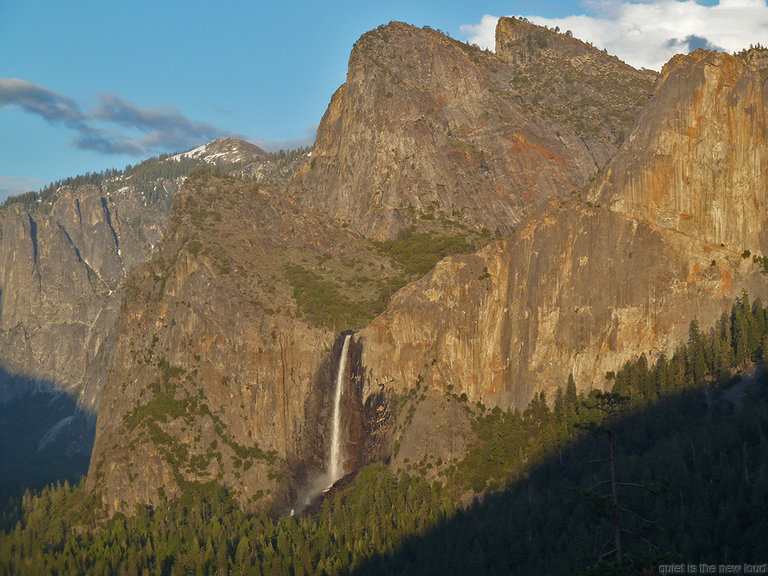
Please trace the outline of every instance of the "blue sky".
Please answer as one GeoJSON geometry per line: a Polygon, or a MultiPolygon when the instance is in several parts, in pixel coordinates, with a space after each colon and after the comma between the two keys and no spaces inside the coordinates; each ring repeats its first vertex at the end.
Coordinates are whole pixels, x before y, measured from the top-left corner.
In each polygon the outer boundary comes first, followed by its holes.
{"type": "Polygon", "coordinates": [[[91,171],[122,167],[156,154],[185,150],[222,136],[238,136],[272,150],[309,144],[333,92],[344,82],[347,62],[353,43],[363,32],[394,19],[440,29],[456,38],[491,47],[496,18],[505,15],[525,16],[535,22],[566,29],[637,66],[657,68],[673,54],[702,46],[732,51],[757,42],[768,45],[768,11],[764,0],[735,0],[622,2],[618,0],[519,2],[477,1],[297,2],[191,1],[183,3],[136,1],[131,2],[2,0],[0,4],[0,197],[40,188],[51,181],[91,171]]]}

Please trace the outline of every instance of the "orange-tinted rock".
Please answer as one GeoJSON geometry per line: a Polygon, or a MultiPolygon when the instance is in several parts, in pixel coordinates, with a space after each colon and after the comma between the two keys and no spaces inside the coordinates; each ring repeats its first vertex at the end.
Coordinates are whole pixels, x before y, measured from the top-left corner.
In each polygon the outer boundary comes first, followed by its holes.
{"type": "Polygon", "coordinates": [[[701,326],[709,326],[742,290],[764,298],[768,290],[759,265],[741,255],[743,248],[762,254],[765,231],[766,178],[764,102],[758,73],[728,55],[699,52],[674,59],[665,67],[655,96],[639,117],[634,130],[589,195],[593,202],[582,201],[580,194],[556,201],[527,220],[518,233],[471,256],[444,259],[428,276],[397,293],[388,310],[358,335],[370,390],[383,386],[403,390],[422,379],[433,388],[467,393],[469,399],[524,409],[534,392],[564,386],[571,371],[581,389],[606,386],[604,375],[643,353],[668,352],[687,338],[689,321],[697,317],[701,326]]]}
{"type": "Polygon", "coordinates": [[[633,133],[614,159],[593,196],[599,202],[610,204],[612,209],[712,244],[722,244],[735,251],[750,250],[754,255],[767,252],[765,224],[768,216],[768,128],[766,124],[766,97],[759,72],[730,55],[700,50],[686,56],[675,56],[663,69],[659,87],[654,97],[638,118],[633,133]]]}

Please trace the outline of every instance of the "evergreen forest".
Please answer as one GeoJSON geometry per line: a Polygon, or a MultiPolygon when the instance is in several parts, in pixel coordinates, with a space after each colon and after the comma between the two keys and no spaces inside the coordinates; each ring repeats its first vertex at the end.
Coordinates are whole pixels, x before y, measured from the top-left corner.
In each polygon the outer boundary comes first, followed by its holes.
{"type": "Polygon", "coordinates": [[[384,463],[365,467],[301,516],[276,517],[242,512],[224,490],[213,486],[155,508],[139,507],[132,516],[104,517],[95,496],[65,482],[7,501],[0,514],[0,573],[25,575],[250,574],[256,575],[493,574],[658,574],[660,565],[759,564],[766,560],[768,525],[768,382],[762,369],[768,353],[768,308],[743,294],[708,332],[692,321],[687,343],[669,357],[662,355],[651,364],[644,355],[606,376],[613,389],[578,395],[572,377],[550,399],[539,393],[523,413],[467,405],[476,415],[474,426],[478,440],[461,462],[452,463],[431,485],[417,469],[396,474],[384,463]]]}

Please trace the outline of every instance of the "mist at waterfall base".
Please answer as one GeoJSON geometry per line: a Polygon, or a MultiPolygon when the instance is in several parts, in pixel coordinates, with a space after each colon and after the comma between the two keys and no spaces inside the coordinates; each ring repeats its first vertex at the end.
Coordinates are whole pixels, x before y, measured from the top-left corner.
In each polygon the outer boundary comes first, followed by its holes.
{"type": "Polygon", "coordinates": [[[328,490],[344,475],[343,464],[343,448],[341,403],[349,346],[352,334],[346,334],[339,361],[333,399],[333,407],[331,423],[331,438],[325,471],[310,478],[305,486],[299,490],[292,513],[299,513],[309,506],[318,495],[328,490]]]}

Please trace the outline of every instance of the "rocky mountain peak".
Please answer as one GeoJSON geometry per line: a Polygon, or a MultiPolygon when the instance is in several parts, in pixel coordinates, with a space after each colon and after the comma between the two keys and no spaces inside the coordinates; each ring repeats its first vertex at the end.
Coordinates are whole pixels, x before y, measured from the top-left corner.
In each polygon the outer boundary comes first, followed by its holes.
{"type": "Polygon", "coordinates": [[[572,36],[569,30],[561,32],[557,29],[550,29],[534,24],[523,18],[507,17],[501,17],[497,23],[495,34],[495,53],[501,58],[510,62],[532,58],[539,54],[543,50],[571,58],[585,57],[593,54],[598,51],[592,46],[572,36]]]}
{"type": "MultiPolygon", "coordinates": [[[[293,197],[345,223],[365,235],[380,240],[391,238],[417,218],[461,214],[463,223],[472,228],[508,233],[533,207],[555,194],[583,187],[607,161],[648,96],[655,75],[622,65],[618,72],[591,87],[579,68],[554,60],[522,69],[488,52],[454,40],[431,28],[421,29],[394,21],[362,36],[351,54],[346,83],[335,93],[319,127],[311,162],[297,170],[288,190],[293,197]],[[582,112],[572,112],[584,103],[582,112]]],[[[616,60],[592,48],[600,62],[616,60]]]]}
{"type": "Polygon", "coordinates": [[[689,323],[696,317],[705,327],[731,304],[731,298],[742,290],[764,297],[766,288],[759,255],[765,253],[767,182],[765,95],[759,72],[733,56],[700,50],[689,55],[675,57],[662,71],[654,96],[586,199],[579,192],[552,200],[524,223],[514,235],[472,256],[442,260],[429,275],[399,292],[384,313],[358,334],[372,389],[379,383],[424,381],[432,388],[465,392],[470,399],[524,408],[534,393],[552,383],[564,383],[571,373],[581,389],[609,386],[604,375],[642,353],[668,352],[687,337],[689,323]]]}
{"type": "Polygon", "coordinates": [[[204,145],[174,156],[170,159],[177,159],[183,157],[203,160],[210,164],[216,164],[222,162],[233,164],[248,164],[264,158],[267,154],[263,149],[251,143],[241,140],[233,138],[216,139],[204,145]]]}
{"type": "MultiPolygon", "coordinates": [[[[731,57],[702,52],[674,60],[661,74],[636,70],[586,43],[512,18],[499,23],[499,55],[457,42],[434,30],[393,23],[364,35],[353,50],[346,82],[335,93],[321,123],[311,158],[298,168],[285,191],[203,172],[188,180],[174,207],[160,253],[128,275],[111,372],[103,393],[89,483],[112,511],[162,499],[161,484],[167,497],[214,482],[227,486],[244,506],[255,509],[290,506],[304,481],[324,467],[333,366],[343,350],[336,334],[361,326],[360,316],[339,313],[344,293],[376,290],[369,299],[350,299],[345,307],[382,301],[387,309],[352,336],[350,403],[357,408],[355,445],[372,444],[358,462],[388,453],[388,400],[425,386],[436,406],[451,395],[492,406],[523,408],[541,390],[551,395],[572,376],[580,390],[607,387],[606,374],[643,352],[668,351],[687,336],[691,318],[714,319],[737,290],[766,295],[759,268],[730,248],[762,232],[764,205],[764,104],[758,72],[731,57]],[[446,258],[389,298],[385,286],[406,231],[422,221],[449,222],[488,240],[488,229],[504,236],[473,254],[446,258]]],[[[403,461],[431,448],[418,439],[404,444],[403,461]]],[[[433,409],[419,417],[437,423],[450,412],[433,409]]],[[[435,237],[426,234],[409,252],[418,254],[435,237]]],[[[200,149],[201,158],[223,153],[223,146],[200,149]]]]}

